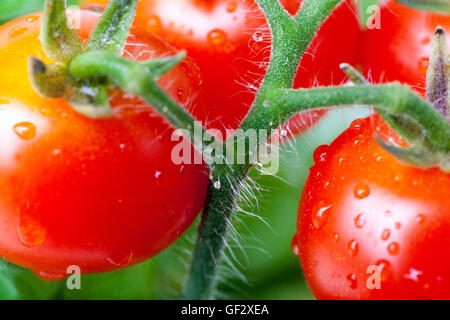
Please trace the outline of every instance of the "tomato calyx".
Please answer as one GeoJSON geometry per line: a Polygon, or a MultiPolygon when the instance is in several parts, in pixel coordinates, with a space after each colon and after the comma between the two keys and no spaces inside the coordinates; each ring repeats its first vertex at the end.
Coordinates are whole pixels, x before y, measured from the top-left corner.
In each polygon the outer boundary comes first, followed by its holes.
{"type": "Polygon", "coordinates": [[[64,98],[70,101],[74,109],[82,114],[94,118],[111,116],[112,112],[108,97],[108,88],[112,85],[103,77],[98,77],[87,80],[74,77],[69,71],[69,67],[72,60],[79,55],[89,51],[104,51],[116,55],[121,54],[127,38],[135,12],[138,0],[114,0],[110,2],[104,13],[102,18],[88,40],[87,44],[83,44],[70,23],[66,11],[66,0],[47,0],[44,11],[41,35],[44,52],[55,62],[47,64],[34,57],[29,57],[29,74],[30,80],[35,90],[44,97],[53,98],[64,98]]]}
{"type": "MultiPolygon", "coordinates": [[[[387,151],[392,155],[401,161],[427,169],[433,167],[439,167],[446,172],[450,172],[450,145],[448,140],[435,141],[427,135],[426,129],[414,119],[402,113],[389,112],[380,108],[376,108],[377,113],[398,133],[411,145],[407,147],[398,146],[379,137],[375,137],[376,141],[387,151]]],[[[430,57],[430,64],[427,73],[427,101],[432,108],[447,121],[440,124],[432,124],[438,126],[443,124],[446,128],[442,128],[443,134],[448,131],[450,120],[450,70],[449,49],[444,29],[441,27],[437,27],[433,39],[430,57]]],[[[361,85],[369,85],[370,83],[355,69],[348,64],[342,63],[341,68],[348,76],[353,83],[361,85]]]]}

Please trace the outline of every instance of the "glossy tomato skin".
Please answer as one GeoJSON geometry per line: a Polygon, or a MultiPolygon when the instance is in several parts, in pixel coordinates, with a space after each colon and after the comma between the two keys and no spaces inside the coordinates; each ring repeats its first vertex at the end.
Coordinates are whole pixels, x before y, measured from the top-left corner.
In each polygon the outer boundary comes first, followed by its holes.
{"type": "Polygon", "coordinates": [[[437,168],[425,170],[400,163],[377,144],[373,136],[377,134],[404,146],[381,119],[373,117],[358,120],[330,145],[318,148],[314,155],[315,161],[303,192],[299,209],[297,234],[293,241],[294,249],[299,255],[302,267],[308,283],[317,299],[450,299],[450,257],[445,253],[450,244],[450,176],[437,168]],[[377,290],[375,278],[369,278],[378,271],[380,286],[377,290]]]}
{"type": "MultiPolygon", "coordinates": [[[[202,94],[207,98],[208,110],[202,120],[209,128],[226,129],[236,129],[248,111],[254,99],[255,93],[263,77],[270,58],[271,36],[264,15],[254,0],[144,0],[139,3],[134,24],[162,37],[176,47],[187,50],[188,54],[198,63],[204,80],[202,94]]],[[[332,15],[321,29],[302,60],[295,82],[295,87],[308,87],[319,85],[341,84],[345,76],[339,68],[340,62],[347,62],[356,65],[359,61],[361,34],[355,9],[351,0],[346,0],[332,15]]],[[[317,120],[323,112],[307,113],[292,123],[292,131],[298,131],[306,128],[317,120]]],[[[291,14],[295,14],[303,0],[285,0],[281,2],[291,14]]],[[[84,4],[93,3],[107,4],[108,0],[85,0],[84,4]]]]}
{"type": "MultiPolygon", "coordinates": [[[[388,0],[381,4],[379,13],[380,29],[367,29],[363,36],[363,63],[366,74],[375,82],[386,82],[399,81],[409,85],[418,92],[425,96],[426,86],[426,73],[429,63],[429,56],[431,48],[431,40],[437,26],[442,26],[445,30],[450,31],[450,20],[450,15],[417,10],[398,3],[392,0],[388,0]]],[[[448,38],[450,42],[450,32],[448,38]]]]}
{"type": "MultiPolygon", "coordinates": [[[[76,113],[65,99],[44,99],[31,88],[27,75],[27,57],[35,56],[49,62],[38,39],[42,18],[40,13],[14,20],[0,28],[0,140],[2,151],[0,155],[0,253],[2,258],[31,269],[46,279],[56,279],[65,275],[68,265],[78,265],[83,273],[100,272],[118,269],[140,262],[156,254],[171,244],[193,221],[203,205],[208,178],[203,165],[175,165],[171,158],[171,151],[176,142],[171,141],[172,127],[141,100],[118,91],[112,92],[113,117],[105,119],[91,119],[76,113]]],[[[162,77],[160,84],[179,102],[189,109],[197,107],[196,100],[187,101],[178,95],[181,89],[187,96],[194,96],[198,90],[198,75],[189,60],[162,77]]],[[[176,51],[161,40],[133,29],[125,49],[127,58],[141,60],[172,54],[176,51]]],[[[89,11],[72,11],[70,16],[78,34],[85,41],[101,16],[89,11]]]]}

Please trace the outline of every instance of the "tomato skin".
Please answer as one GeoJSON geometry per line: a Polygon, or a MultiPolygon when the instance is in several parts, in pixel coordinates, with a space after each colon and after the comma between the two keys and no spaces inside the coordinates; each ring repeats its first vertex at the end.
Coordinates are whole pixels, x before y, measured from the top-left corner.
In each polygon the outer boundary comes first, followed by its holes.
{"type": "MultiPolygon", "coordinates": [[[[380,23],[380,29],[369,29],[364,32],[363,39],[363,63],[366,75],[375,82],[387,82],[398,81],[409,85],[420,94],[425,95],[426,87],[426,72],[428,68],[431,45],[431,40],[437,26],[441,26],[446,30],[450,30],[450,15],[418,10],[408,7],[392,0],[388,0],[381,4],[379,15],[380,23]]],[[[450,42],[450,32],[447,36],[450,42]]]]}
{"type": "MultiPolygon", "coordinates": [[[[77,264],[83,273],[110,271],[140,262],[156,254],[168,246],[186,230],[200,211],[206,196],[207,174],[204,165],[175,165],[171,158],[171,150],[178,142],[171,142],[172,127],[141,100],[118,91],[111,91],[112,117],[105,119],[91,119],[76,113],[65,99],[45,99],[32,90],[27,74],[27,57],[35,56],[50,62],[43,51],[39,38],[42,14],[35,14],[14,20],[0,28],[0,132],[2,151],[0,155],[0,253],[2,258],[31,269],[46,279],[56,279],[65,274],[68,266],[77,264]]],[[[161,40],[133,28],[125,49],[127,57],[141,60],[172,54],[177,51],[161,40]]],[[[194,96],[199,89],[194,66],[187,60],[167,74],[158,82],[180,103],[184,103],[177,94],[182,87],[188,96],[194,96]]],[[[70,18],[79,24],[78,34],[85,41],[99,20],[100,14],[87,11],[71,11],[70,18]]],[[[197,106],[198,100],[192,99],[184,104],[189,110],[197,106]]]]}
{"type": "MultiPolygon", "coordinates": [[[[270,58],[271,36],[264,15],[254,0],[144,0],[139,3],[134,24],[165,39],[178,48],[186,50],[199,66],[204,80],[202,93],[208,105],[208,111],[202,119],[208,128],[225,129],[236,129],[249,110],[257,89],[263,77],[270,58]]],[[[304,57],[299,67],[294,86],[306,88],[317,85],[339,84],[344,81],[345,76],[339,68],[340,62],[347,62],[355,65],[359,63],[361,34],[355,8],[351,5],[352,1],[348,0],[338,7],[319,32],[304,57]]],[[[305,114],[291,123],[291,130],[298,132],[313,124],[324,113],[322,111],[305,114]]],[[[291,14],[295,14],[303,0],[285,0],[281,2],[291,14]]],[[[107,4],[108,0],[85,0],[84,4],[100,3],[107,4]]]]}
{"type": "Polygon", "coordinates": [[[302,267],[308,283],[317,299],[450,299],[450,258],[444,253],[450,244],[450,175],[437,168],[425,170],[400,163],[377,144],[373,135],[380,134],[404,145],[381,119],[375,117],[357,120],[329,146],[321,146],[315,153],[315,164],[312,168],[304,189],[299,209],[297,234],[294,238],[294,248],[299,254],[302,267]],[[367,283],[373,284],[373,270],[368,273],[367,268],[372,265],[379,266],[381,285],[380,289],[368,289],[367,283]]]}

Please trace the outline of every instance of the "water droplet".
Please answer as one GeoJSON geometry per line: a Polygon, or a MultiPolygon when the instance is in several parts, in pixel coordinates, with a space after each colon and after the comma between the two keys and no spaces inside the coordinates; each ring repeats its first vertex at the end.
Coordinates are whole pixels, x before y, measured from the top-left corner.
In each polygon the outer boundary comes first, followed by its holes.
{"type": "Polygon", "coordinates": [[[227,35],[223,30],[219,29],[214,29],[208,33],[208,42],[211,44],[216,46],[221,45],[226,42],[227,38],[227,35]]]}
{"type": "Polygon", "coordinates": [[[392,273],[392,268],[389,262],[385,260],[378,260],[376,264],[378,268],[380,275],[380,280],[384,282],[388,280],[391,277],[392,273]]]}
{"type": "Polygon", "coordinates": [[[352,274],[347,275],[347,280],[348,280],[350,284],[350,288],[352,289],[356,289],[357,287],[357,278],[355,274],[354,273],[350,273],[352,274]]]}
{"type": "Polygon", "coordinates": [[[348,244],[348,250],[351,256],[356,256],[358,253],[359,249],[359,245],[357,241],[355,240],[351,240],[348,244]]]}
{"type": "Polygon", "coordinates": [[[390,229],[384,229],[381,235],[381,239],[384,241],[388,240],[391,234],[391,233],[390,229]]]}
{"type": "Polygon", "coordinates": [[[386,210],[385,212],[385,216],[387,217],[391,217],[392,216],[392,212],[390,210],[386,210]]]}
{"type": "Polygon", "coordinates": [[[419,224],[423,224],[425,220],[425,216],[422,214],[418,214],[416,218],[416,220],[419,224]]]}
{"type": "Polygon", "coordinates": [[[283,137],[287,136],[287,130],[283,129],[282,129],[280,133],[282,137],[283,135],[283,137]]]}
{"type": "Polygon", "coordinates": [[[419,60],[418,67],[422,74],[426,75],[429,65],[429,59],[428,57],[424,57],[419,60]]]}
{"type": "Polygon", "coordinates": [[[313,216],[312,219],[313,224],[316,229],[320,229],[325,223],[329,214],[329,209],[331,208],[331,204],[330,206],[323,206],[318,209],[313,216]]]}
{"type": "Polygon", "coordinates": [[[34,275],[35,274],[40,278],[45,281],[58,281],[62,280],[68,276],[68,274],[60,273],[53,273],[45,271],[33,271],[34,275]]]}
{"type": "Polygon", "coordinates": [[[355,226],[358,228],[363,228],[365,224],[365,218],[364,214],[359,214],[359,216],[358,214],[354,220],[355,226]]]}
{"type": "Polygon", "coordinates": [[[218,190],[219,189],[221,188],[221,184],[220,180],[216,180],[218,181],[215,181],[213,185],[214,185],[214,188],[218,190]]]}
{"type": "Polygon", "coordinates": [[[291,246],[293,253],[297,256],[299,256],[300,250],[300,249],[297,242],[297,237],[295,234],[294,237],[293,237],[291,242],[291,246]]]}
{"type": "Polygon", "coordinates": [[[126,267],[130,265],[133,257],[133,252],[127,252],[126,254],[122,253],[114,254],[107,258],[107,261],[113,265],[119,267],[126,267]]]}
{"type": "Polygon", "coordinates": [[[16,134],[18,136],[22,139],[25,140],[29,140],[33,139],[36,135],[36,128],[34,124],[29,122],[22,122],[15,125],[14,124],[13,130],[16,134]]]}
{"type": "Polygon", "coordinates": [[[401,229],[401,223],[400,222],[396,222],[395,224],[395,228],[398,230],[401,229]]]}
{"type": "Polygon", "coordinates": [[[237,10],[237,6],[238,6],[236,2],[237,1],[230,1],[227,6],[227,12],[232,13],[233,13],[237,10]]]}
{"type": "Polygon", "coordinates": [[[354,196],[358,199],[363,199],[369,196],[370,194],[370,189],[367,184],[363,183],[358,183],[355,187],[354,192],[354,196]]]}
{"type": "Polygon", "coordinates": [[[183,88],[178,88],[177,91],[177,96],[181,103],[185,103],[187,101],[188,97],[188,93],[187,89],[183,88]]]}
{"type": "Polygon", "coordinates": [[[409,273],[404,275],[404,278],[418,282],[419,280],[419,276],[423,274],[423,272],[414,268],[410,268],[409,271],[409,273]]]}
{"type": "Polygon", "coordinates": [[[323,162],[326,161],[327,156],[329,151],[329,145],[321,145],[315,150],[313,156],[315,163],[323,162]]]}
{"type": "Polygon", "coordinates": [[[24,21],[29,22],[33,22],[38,20],[39,18],[39,16],[31,16],[25,19],[27,20],[24,21]]]}
{"type": "Polygon", "coordinates": [[[263,35],[261,31],[256,31],[253,35],[253,37],[252,37],[254,41],[259,42],[263,40],[263,35]]]}
{"type": "Polygon", "coordinates": [[[387,249],[390,254],[395,255],[399,253],[399,247],[398,243],[394,242],[393,242],[388,245],[387,249]]]}
{"type": "Polygon", "coordinates": [[[18,27],[11,29],[8,34],[11,39],[18,37],[28,31],[28,28],[26,27],[18,27]]]}
{"type": "Polygon", "coordinates": [[[151,15],[148,19],[147,22],[147,26],[149,29],[149,31],[153,32],[158,30],[161,29],[161,21],[159,17],[155,15],[151,15]]]}
{"type": "Polygon", "coordinates": [[[155,178],[157,179],[161,176],[162,172],[158,171],[156,171],[155,174],[155,178]]]}
{"type": "Polygon", "coordinates": [[[31,217],[20,213],[18,221],[17,230],[19,241],[25,246],[31,248],[39,246],[43,244],[45,240],[46,236],[46,230],[42,227],[38,221],[31,217]]]}
{"type": "Polygon", "coordinates": [[[334,242],[337,242],[335,243],[339,242],[340,238],[339,234],[338,233],[334,233],[333,238],[334,242]]]}

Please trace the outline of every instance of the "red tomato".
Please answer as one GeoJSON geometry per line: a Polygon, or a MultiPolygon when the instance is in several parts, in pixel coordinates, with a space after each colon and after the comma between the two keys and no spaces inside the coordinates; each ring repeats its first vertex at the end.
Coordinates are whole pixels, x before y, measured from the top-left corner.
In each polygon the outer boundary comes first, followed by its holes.
{"type": "MultiPolygon", "coordinates": [[[[270,57],[271,37],[264,15],[254,0],[144,0],[139,3],[134,24],[167,40],[176,47],[186,49],[188,53],[199,65],[204,81],[202,93],[206,98],[208,109],[202,120],[207,123],[207,127],[221,129],[227,128],[236,129],[248,111],[258,87],[264,75],[270,57]]],[[[345,76],[339,68],[340,62],[359,63],[360,33],[356,10],[348,0],[337,8],[319,32],[301,62],[294,87],[310,87],[314,85],[340,84],[345,76]]],[[[292,123],[292,131],[299,131],[312,124],[323,112],[305,114],[292,123]]],[[[291,14],[295,14],[303,0],[284,0],[282,2],[291,14]]],[[[84,4],[93,3],[106,4],[109,0],[84,0],[84,4]]]]}
{"type": "MultiPolygon", "coordinates": [[[[426,72],[428,68],[432,37],[436,29],[440,25],[445,29],[450,29],[450,15],[417,10],[389,0],[382,4],[379,13],[380,28],[365,30],[363,44],[363,61],[365,72],[376,82],[391,82],[396,80],[409,85],[424,96],[426,89],[426,72]]],[[[450,42],[450,32],[448,38],[450,42]]]]}
{"type": "Polygon", "coordinates": [[[426,170],[401,163],[381,148],[374,138],[375,133],[389,138],[391,142],[404,145],[382,120],[376,117],[358,120],[329,146],[319,147],[314,154],[315,164],[312,168],[303,193],[299,209],[298,230],[293,245],[300,257],[305,276],[315,296],[320,299],[450,299],[450,257],[444,252],[450,245],[450,175],[437,168],[426,170]],[[379,276],[378,280],[370,276],[379,276]]]}
{"type": "MultiPolygon", "coordinates": [[[[117,269],[140,262],[156,254],[171,244],[191,224],[203,205],[208,178],[203,165],[175,165],[171,158],[171,150],[177,142],[171,142],[172,128],[153,110],[136,98],[115,91],[112,97],[113,117],[106,119],[91,119],[76,113],[65,99],[44,99],[31,88],[27,73],[27,57],[36,56],[51,63],[43,51],[39,38],[42,14],[35,14],[14,20],[0,28],[0,141],[2,151],[0,155],[0,254],[4,259],[31,269],[45,278],[52,279],[65,275],[68,265],[78,265],[83,273],[99,272],[117,269]]],[[[199,89],[194,66],[187,60],[162,78],[160,84],[180,103],[186,102],[178,94],[181,90],[191,98],[199,89]]],[[[173,54],[176,50],[153,36],[143,34],[133,29],[125,49],[127,57],[141,60],[173,54]]],[[[92,12],[73,11],[70,15],[80,37],[85,41],[101,16],[92,12]]],[[[191,110],[196,106],[197,100],[192,98],[184,105],[191,110]]]]}

